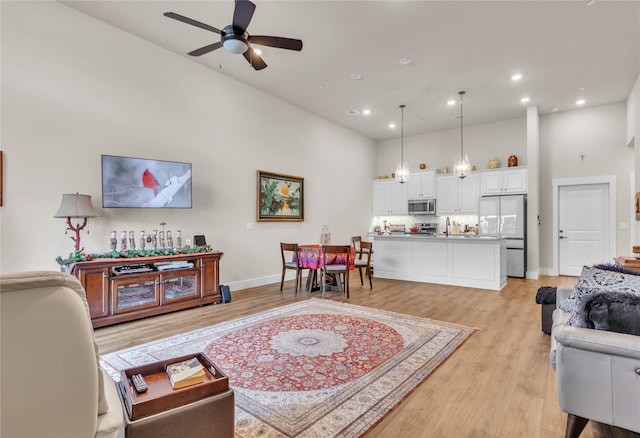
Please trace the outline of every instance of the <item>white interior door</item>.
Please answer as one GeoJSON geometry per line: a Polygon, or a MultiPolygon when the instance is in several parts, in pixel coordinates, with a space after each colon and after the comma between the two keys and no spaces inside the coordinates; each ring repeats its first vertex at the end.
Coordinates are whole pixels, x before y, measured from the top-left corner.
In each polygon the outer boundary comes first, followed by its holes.
{"type": "Polygon", "coordinates": [[[610,262],[613,256],[610,254],[609,235],[610,226],[609,221],[609,184],[588,184],[580,185],[560,186],[558,196],[558,245],[559,275],[579,276],[584,265],[610,262]]]}

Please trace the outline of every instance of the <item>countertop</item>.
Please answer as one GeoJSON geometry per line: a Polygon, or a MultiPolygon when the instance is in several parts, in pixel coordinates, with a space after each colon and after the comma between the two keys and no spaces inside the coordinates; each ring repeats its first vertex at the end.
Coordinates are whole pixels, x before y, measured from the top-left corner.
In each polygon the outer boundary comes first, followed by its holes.
{"type": "Polygon", "coordinates": [[[447,237],[443,234],[439,234],[435,236],[427,234],[413,233],[394,233],[392,234],[372,235],[376,239],[387,239],[391,238],[410,239],[446,240],[469,240],[492,241],[502,240],[502,238],[495,236],[485,236],[470,234],[461,234],[455,235],[449,234],[447,237]]]}

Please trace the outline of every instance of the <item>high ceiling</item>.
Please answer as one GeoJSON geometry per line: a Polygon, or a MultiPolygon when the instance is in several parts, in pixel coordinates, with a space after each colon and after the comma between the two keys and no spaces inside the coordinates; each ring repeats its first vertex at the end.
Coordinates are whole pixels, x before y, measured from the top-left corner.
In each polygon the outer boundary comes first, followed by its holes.
{"type": "Polygon", "coordinates": [[[640,71],[640,2],[595,0],[557,1],[255,1],[257,8],[248,29],[249,34],[282,36],[304,40],[302,52],[260,47],[268,67],[260,71],[253,70],[243,57],[221,49],[199,57],[188,56],[187,52],[218,41],[220,35],[162,16],[170,10],[220,29],[232,22],[234,0],[200,1],[94,1],[63,2],[71,7],[317,115],[376,140],[398,137],[401,117],[399,104],[406,104],[404,119],[404,136],[459,127],[459,105],[446,105],[449,99],[458,99],[458,90],[464,90],[464,126],[524,117],[527,105],[536,105],[540,114],[575,109],[577,99],[584,98],[589,106],[625,101],[640,71]],[[518,82],[511,82],[510,75],[520,71],[524,77],[518,82]],[[523,96],[530,96],[529,104],[519,102],[523,96]],[[388,127],[390,121],[399,124],[395,130],[388,127]],[[413,62],[400,64],[402,58],[410,58],[413,62]],[[366,107],[371,110],[370,116],[361,114],[366,107]]]}

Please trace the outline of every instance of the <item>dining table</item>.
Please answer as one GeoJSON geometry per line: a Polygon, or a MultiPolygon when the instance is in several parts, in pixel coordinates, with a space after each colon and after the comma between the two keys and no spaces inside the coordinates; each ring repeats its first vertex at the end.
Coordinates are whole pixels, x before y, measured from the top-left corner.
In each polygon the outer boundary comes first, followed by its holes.
{"type": "MultiPolygon", "coordinates": [[[[297,257],[294,253],[294,261],[298,260],[302,269],[310,269],[310,274],[307,279],[307,290],[316,291],[320,290],[317,272],[324,267],[324,259],[322,249],[322,245],[318,244],[303,244],[298,246],[298,252],[297,257]]],[[[327,264],[344,264],[346,255],[327,253],[327,264]]],[[[349,270],[355,270],[355,248],[351,246],[348,258],[348,266],[349,270]]],[[[340,287],[340,282],[336,280],[333,275],[328,274],[331,278],[332,285],[340,287]]]]}

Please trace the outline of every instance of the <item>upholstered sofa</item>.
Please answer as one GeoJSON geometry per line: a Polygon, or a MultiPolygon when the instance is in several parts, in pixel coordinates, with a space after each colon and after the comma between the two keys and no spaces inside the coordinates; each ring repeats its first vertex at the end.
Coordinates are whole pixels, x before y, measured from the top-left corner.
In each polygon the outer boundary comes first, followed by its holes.
{"type": "Polygon", "coordinates": [[[640,336],[590,328],[585,328],[569,325],[571,313],[561,308],[572,292],[570,289],[558,289],[556,308],[553,314],[553,324],[551,340],[551,361],[556,371],[558,399],[561,409],[568,413],[566,437],[578,437],[588,421],[591,420],[640,433],[640,336]]]}
{"type": "Polygon", "coordinates": [[[52,438],[88,437],[114,438],[123,432],[123,410],[114,382],[99,365],[97,347],[95,343],[85,293],[81,285],[74,277],[58,272],[27,272],[0,276],[0,319],[1,347],[0,370],[0,398],[1,408],[0,437],[38,438],[45,437],[52,438]]]}

